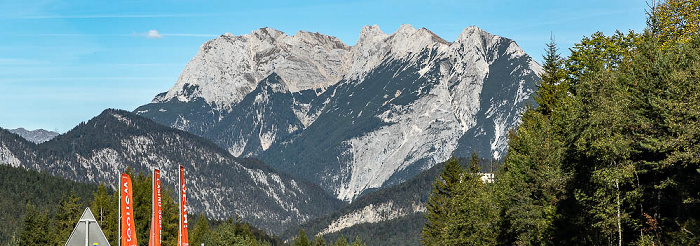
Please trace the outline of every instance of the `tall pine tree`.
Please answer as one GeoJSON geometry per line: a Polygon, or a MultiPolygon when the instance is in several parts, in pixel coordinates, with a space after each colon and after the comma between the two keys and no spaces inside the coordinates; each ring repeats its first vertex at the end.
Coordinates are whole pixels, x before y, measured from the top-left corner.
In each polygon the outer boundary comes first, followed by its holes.
{"type": "Polygon", "coordinates": [[[544,115],[550,116],[554,108],[559,106],[567,95],[568,89],[568,85],[565,80],[566,78],[566,74],[564,68],[564,60],[560,55],[553,36],[552,36],[549,43],[547,44],[546,53],[543,57],[544,61],[543,68],[543,73],[541,76],[541,80],[538,85],[538,89],[534,100],[537,102],[538,106],[536,110],[544,115]]]}
{"type": "Polygon", "coordinates": [[[445,163],[445,167],[433,186],[433,190],[428,202],[426,216],[427,221],[422,232],[422,242],[426,245],[440,245],[442,235],[445,231],[447,220],[453,211],[451,201],[452,198],[455,194],[461,179],[465,172],[458,162],[457,158],[454,156],[445,163]]]}
{"type": "Polygon", "coordinates": [[[499,216],[500,210],[493,184],[484,183],[479,172],[480,162],[478,156],[475,152],[471,158],[468,171],[463,174],[455,192],[449,200],[450,206],[453,210],[448,218],[447,216],[445,231],[441,236],[440,245],[496,245],[498,242],[498,233],[500,229],[500,223],[499,216]]]}

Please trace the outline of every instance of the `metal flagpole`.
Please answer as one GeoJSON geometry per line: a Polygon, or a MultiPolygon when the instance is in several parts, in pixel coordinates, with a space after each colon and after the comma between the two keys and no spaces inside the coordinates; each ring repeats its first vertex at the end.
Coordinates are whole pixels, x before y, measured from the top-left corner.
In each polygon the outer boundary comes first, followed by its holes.
{"type": "Polygon", "coordinates": [[[181,175],[181,171],[179,166],[177,171],[178,179],[178,189],[179,201],[178,205],[179,215],[179,221],[178,225],[179,229],[178,238],[178,246],[181,246],[182,238],[182,196],[181,175]]]}
{"type": "Polygon", "coordinates": [[[90,246],[88,245],[89,243],[89,236],[88,238],[89,232],[89,222],[87,219],[85,222],[86,227],[85,234],[85,246],[90,246]]]}
{"type": "Polygon", "coordinates": [[[154,217],[155,211],[155,200],[154,195],[156,191],[154,190],[155,188],[155,169],[153,169],[152,174],[152,187],[151,185],[152,191],[152,195],[151,193],[152,201],[152,211],[151,216],[152,214],[151,222],[150,241],[151,242],[155,243],[154,231],[155,229],[155,215],[154,217]]]}
{"type": "Polygon", "coordinates": [[[118,225],[118,246],[121,246],[121,204],[122,199],[121,196],[121,175],[120,173],[118,180],[118,186],[117,192],[119,193],[118,208],[119,206],[118,225]]]}

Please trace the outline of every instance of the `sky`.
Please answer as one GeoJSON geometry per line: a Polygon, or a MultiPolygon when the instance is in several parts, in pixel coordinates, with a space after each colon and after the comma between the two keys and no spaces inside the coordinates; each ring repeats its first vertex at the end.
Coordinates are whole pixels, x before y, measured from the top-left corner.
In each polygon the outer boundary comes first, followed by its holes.
{"type": "Polygon", "coordinates": [[[83,121],[87,121],[107,108],[116,108],[130,111],[151,101],[155,95],[172,87],[187,63],[197,52],[201,44],[224,33],[242,35],[263,27],[270,27],[292,35],[300,30],[315,32],[338,37],[348,45],[354,45],[363,26],[376,24],[386,33],[394,33],[401,24],[410,24],[416,28],[425,27],[448,41],[454,41],[465,27],[476,26],[490,33],[515,40],[524,51],[540,62],[550,35],[554,36],[562,55],[568,55],[568,49],[584,37],[598,31],[611,35],[617,30],[625,32],[632,30],[639,32],[645,28],[646,0],[550,1],[457,0],[419,1],[410,0],[388,1],[371,0],[279,1],[190,1],[180,0],[166,1],[0,0],[0,127],[10,129],[22,127],[31,130],[40,128],[64,133],[83,121]]]}

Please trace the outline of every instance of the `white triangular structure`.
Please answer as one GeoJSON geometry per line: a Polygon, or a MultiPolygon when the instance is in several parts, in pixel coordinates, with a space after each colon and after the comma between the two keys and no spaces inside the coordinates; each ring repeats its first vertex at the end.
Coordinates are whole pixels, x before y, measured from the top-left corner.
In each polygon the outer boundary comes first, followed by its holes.
{"type": "Polygon", "coordinates": [[[80,219],[76,225],[69,238],[65,246],[110,246],[110,245],[96,220],[93,215],[91,211],[88,206],[85,210],[80,219]]]}

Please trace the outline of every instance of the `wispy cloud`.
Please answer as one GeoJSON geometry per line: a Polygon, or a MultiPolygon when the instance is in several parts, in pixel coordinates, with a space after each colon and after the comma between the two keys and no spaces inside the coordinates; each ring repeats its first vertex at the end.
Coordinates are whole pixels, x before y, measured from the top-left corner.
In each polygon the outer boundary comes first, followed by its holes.
{"type": "Polygon", "coordinates": [[[36,34],[17,34],[13,35],[11,34],[5,36],[24,37],[68,37],[66,38],[75,37],[129,37],[134,35],[124,34],[77,34],[55,33],[38,33],[36,34]]]}
{"type": "Polygon", "coordinates": [[[21,82],[44,82],[59,81],[63,82],[80,81],[106,81],[104,80],[112,81],[116,80],[127,81],[154,81],[171,80],[174,78],[168,77],[150,77],[146,76],[140,77],[114,76],[114,77],[107,76],[105,77],[48,77],[26,78],[0,78],[0,82],[6,83],[21,82]]]}
{"type": "Polygon", "coordinates": [[[149,30],[147,34],[146,35],[147,38],[155,39],[160,38],[162,38],[162,35],[156,30],[149,30]]]}
{"type": "Polygon", "coordinates": [[[139,37],[144,37],[152,39],[157,39],[165,37],[216,37],[220,35],[212,34],[201,34],[179,33],[162,33],[157,30],[149,30],[148,32],[142,33],[135,33],[137,32],[132,33],[132,36],[139,37]]]}
{"type": "Polygon", "coordinates": [[[182,14],[112,14],[90,15],[41,15],[19,16],[7,16],[3,18],[10,19],[92,19],[115,18],[169,18],[192,17],[221,16],[225,14],[221,13],[186,13],[182,14]]]}
{"type": "Polygon", "coordinates": [[[160,34],[163,36],[183,37],[217,37],[221,35],[211,34],[160,34]]]}
{"type": "Polygon", "coordinates": [[[50,37],[65,38],[88,37],[144,37],[148,38],[155,39],[166,37],[217,37],[220,35],[214,34],[205,34],[183,33],[161,33],[156,30],[149,30],[148,32],[140,33],[133,32],[132,34],[85,34],[63,33],[48,33],[26,34],[4,34],[4,36],[21,37],[50,37]]]}

